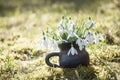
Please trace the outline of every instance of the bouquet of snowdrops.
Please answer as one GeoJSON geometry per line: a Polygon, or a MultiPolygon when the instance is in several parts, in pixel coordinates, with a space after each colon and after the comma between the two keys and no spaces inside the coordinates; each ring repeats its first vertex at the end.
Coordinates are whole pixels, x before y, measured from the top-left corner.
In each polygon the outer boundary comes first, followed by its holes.
{"type": "Polygon", "coordinates": [[[80,51],[84,48],[90,44],[94,44],[99,42],[100,41],[104,40],[103,36],[100,34],[98,34],[92,31],[92,28],[94,28],[95,22],[89,17],[87,20],[83,21],[81,25],[78,25],[77,22],[73,21],[71,18],[63,17],[62,18],[58,24],[57,29],[57,30],[48,29],[45,31],[43,33],[42,39],[40,45],[39,43],[39,48],[43,47],[43,46],[47,48],[53,49],[54,50],[58,49],[58,44],[65,43],[71,43],[71,47],[69,51],[68,52],[68,56],[71,52],[72,55],[77,54],[78,54],[76,49],[75,49],[73,44],[74,40],[75,42],[79,47],[80,51]]]}

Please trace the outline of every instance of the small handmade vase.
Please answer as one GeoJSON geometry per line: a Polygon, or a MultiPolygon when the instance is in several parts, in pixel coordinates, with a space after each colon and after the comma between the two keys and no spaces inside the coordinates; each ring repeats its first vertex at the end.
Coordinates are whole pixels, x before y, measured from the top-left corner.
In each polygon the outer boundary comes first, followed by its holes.
{"type": "Polygon", "coordinates": [[[85,48],[83,48],[80,52],[79,47],[76,43],[75,45],[75,42],[73,42],[73,47],[77,50],[78,54],[73,55],[71,54],[69,55],[67,54],[71,47],[71,43],[62,43],[58,45],[58,46],[60,50],[60,52],[56,52],[48,53],[45,58],[45,61],[48,66],[53,67],[68,68],[75,68],[81,64],[81,65],[86,66],[88,65],[90,61],[88,52],[87,52],[85,48]],[[59,58],[59,65],[51,63],[50,60],[51,56],[52,58],[54,56],[58,56],[59,58]]]}

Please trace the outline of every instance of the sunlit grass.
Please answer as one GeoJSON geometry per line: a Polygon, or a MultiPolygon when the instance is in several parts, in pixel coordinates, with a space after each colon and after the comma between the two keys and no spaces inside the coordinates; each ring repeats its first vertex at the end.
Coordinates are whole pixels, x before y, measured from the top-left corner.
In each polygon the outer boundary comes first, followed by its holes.
{"type": "MultiPolygon", "coordinates": [[[[35,0],[22,2],[23,1],[17,1],[19,2],[12,0],[7,2],[7,3],[3,0],[0,1],[1,6],[0,7],[1,11],[0,16],[0,80],[54,80],[119,80],[120,78],[120,14],[119,7],[116,6],[113,2],[109,0],[103,1],[98,1],[87,3],[82,5],[82,3],[76,3],[70,0],[68,4],[68,2],[59,2],[59,0],[53,3],[52,4],[50,0],[46,3],[44,3],[44,1],[35,0]],[[106,39],[105,42],[95,45],[90,45],[90,46],[86,48],[90,55],[90,59],[91,61],[89,66],[87,67],[80,66],[74,69],[68,69],[54,68],[48,67],[45,63],[44,58],[46,54],[48,51],[47,50],[43,50],[37,51],[36,48],[41,36],[42,31],[46,29],[47,27],[51,27],[55,28],[57,24],[57,23],[65,13],[68,16],[70,16],[75,19],[79,19],[80,21],[85,18],[91,16],[94,21],[96,22],[96,26],[98,26],[94,28],[99,32],[103,32],[102,33],[106,39]]],[[[55,62],[59,59],[57,58],[53,58],[52,61],[55,62]]]]}

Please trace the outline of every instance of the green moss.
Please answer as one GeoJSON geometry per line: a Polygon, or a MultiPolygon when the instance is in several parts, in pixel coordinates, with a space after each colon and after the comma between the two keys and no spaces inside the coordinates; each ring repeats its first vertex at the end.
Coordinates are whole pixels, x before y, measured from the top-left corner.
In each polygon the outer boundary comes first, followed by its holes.
{"type": "MultiPolygon", "coordinates": [[[[17,1],[13,0],[9,1],[0,0],[0,11],[1,9],[0,16],[0,80],[54,80],[106,80],[119,80],[120,78],[120,58],[120,24],[120,14],[119,7],[116,6],[119,5],[113,2],[115,1],[109,0],[102,1],[90,0],[92,1],[86,0],[79,0],[81,1],[75,0],[76,1],[68,0],[45,0],[17,1]],[[36,46],[38,43],[43,30],[44,30],[48,27],[54,27],[54,31],[57,24],[57,23],[61,18],[61,16],[66,15],[79,20],[78,22],[87,17],[91,16],[94,21],[95,19],[96,25],[95,30],[97,30],[97,32],[102,32],[106,40],[103,42],[99,44],[93,45],[88,46],[87,49],[90,55],[90,65],[86,67],[82,66],[78,66],[77,68],[71,69],[54,68],[50,67],[47,66],[44,59],[47,52],[50,52],[47,50],[42,50],[42,49],[38,51],[36,50],[36,46]]],[[[58,63],[58,57],[55,57],[50,60],[53,62],[58,63]]]]}

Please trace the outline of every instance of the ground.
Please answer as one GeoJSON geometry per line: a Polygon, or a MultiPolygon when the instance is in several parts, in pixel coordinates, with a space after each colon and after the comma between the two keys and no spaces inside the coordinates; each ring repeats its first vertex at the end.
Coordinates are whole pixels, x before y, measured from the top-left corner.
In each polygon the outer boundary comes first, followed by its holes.
{"type": "MultiPolygon", "coordinates": [[[[32,1],[26,0],[21,0],[17,1],[13,0],[8,1],[10,0],[3,1],[5,0],[0,0],[0,80],[119,80],[120,78],[120,5],[119,0],[73,0],[75,1],[69,0],[30,0],[32,1]],[[86,48],[89,53],[90,57],[90,65],[86,67],[82,66],[78,66],[78,67],[73,69],[53,68],[46,65],[44,60],[45,56],[49,51],[50,50],[42,50],[37,51],[36,47],[39,42],[43,29],[44,31],[47,27],[56,28],[57,24],[57,23],[61,18],[64,14],[76,20],[77,19],[81,20],[90,16],[96,23],[96,25],[95,30],[102,33],[105,39],[105,41],[95,45],[91,45],[86,48]]],[[[59,58],[55,57],[51,60],[55,63],[58,59],[59,58]]]]}

